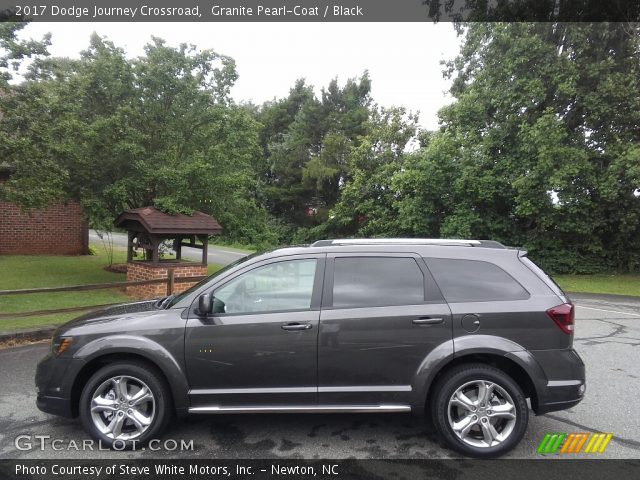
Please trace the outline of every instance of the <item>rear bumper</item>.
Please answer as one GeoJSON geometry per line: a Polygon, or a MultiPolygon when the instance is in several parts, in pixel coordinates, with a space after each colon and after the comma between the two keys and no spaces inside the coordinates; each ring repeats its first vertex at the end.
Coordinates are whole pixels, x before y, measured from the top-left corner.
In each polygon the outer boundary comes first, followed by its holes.
{"type": "Polygon", "coordinates": [[[534,412],[538,415],[570,408],[578,404],[584,397],[586,390],[585,365],[579,355],[572,349],[556,350],[532,351],[531,353],[544,372],[547,378],[546,382],[539,382],[536,386],[537,398],[533,406],[534,412]]]}
{"type": "Polygon", "coordinates": [[[571,381],[569,382],[549,382],[546,387],[544,394],[543,401],[539,400],[537,406],[534,410],[537,415],[542,415],[550,412],[568,409],[576,405],[582,401],[586,388],[586,384],[584,381],[578,382],[571,381]],[[562,385],[556,384],[557,383],[562,383],[562,385]]]}

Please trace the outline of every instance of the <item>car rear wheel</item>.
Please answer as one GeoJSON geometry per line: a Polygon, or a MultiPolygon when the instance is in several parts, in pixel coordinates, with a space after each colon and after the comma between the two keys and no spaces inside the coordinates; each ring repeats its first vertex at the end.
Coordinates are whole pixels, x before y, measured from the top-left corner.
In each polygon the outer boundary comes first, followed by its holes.
{"type": "Polygon", "coordinates": [[[161,433],[169,422],[171,414],[171,398],[169,390],[161,374],[154,368],[142,363],[115,363],[106,366],[95,373],[88,381],[81,395],[79,408],[80,418],[85,430],[105,446],[118,449],[125,449],[144,444],[161,433]]]}
{"type": "Polygon", "coordinates": [[[524,394],[515,381],[501,370],[480,364],[469,364],[454,368],[436,385],[432,405],[432,420],[438,432],[449,447],[463,454],[473,457],[496,457],[504,454],[511,450],[518,444],[525,433],[528,421],[528,408],[524,394]]]}

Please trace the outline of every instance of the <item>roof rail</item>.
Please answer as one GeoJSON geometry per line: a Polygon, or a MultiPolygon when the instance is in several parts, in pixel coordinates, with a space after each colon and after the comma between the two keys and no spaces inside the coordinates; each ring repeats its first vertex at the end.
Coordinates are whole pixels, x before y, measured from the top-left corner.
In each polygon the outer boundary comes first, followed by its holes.
{"type": "Polygon", "coordinates": [[[428,245],[451,246],[464,246],[475,247],[498,248],[507,248],[497,241],[485,240],[446,239],[410,238],[372,238],[370,239],[340,239],[320,240],[313,243],[310,247],[319,247],[345,245],[428,245]]]}

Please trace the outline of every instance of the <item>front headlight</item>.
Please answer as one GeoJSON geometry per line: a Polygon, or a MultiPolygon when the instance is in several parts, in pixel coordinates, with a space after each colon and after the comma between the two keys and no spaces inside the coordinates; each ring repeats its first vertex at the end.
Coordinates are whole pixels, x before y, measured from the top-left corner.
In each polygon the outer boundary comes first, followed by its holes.
{"type": "Polygon", "coordinates": [[[72,337],[53,337],[51,347],[52,353],[57,356],[61,354],[70,347],[73,339],[72,337]]]}

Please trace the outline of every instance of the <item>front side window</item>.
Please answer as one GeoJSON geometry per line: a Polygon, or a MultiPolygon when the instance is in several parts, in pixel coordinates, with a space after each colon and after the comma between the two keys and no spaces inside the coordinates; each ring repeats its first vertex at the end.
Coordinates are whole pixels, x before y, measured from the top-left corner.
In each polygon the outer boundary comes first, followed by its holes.
{"type": "Polygon", "coordinates": [[[517,281],[501,268],[492,263],[483,261],[455,259],[427,258],[426,262],[440,288],[445,299],[450,303],[497,301],[521,300],[529,298],[529,294],[517,281]]]}
{"type": "Polygon", "coordinates": [[[266,312],[310,309],[317,259],[303,259],[278,262],[259,267],[243,274],[214,291],[214,297],[224,304],[224,312],[228,314],[247,314],[259,312],[266,312]]]}
{"type": "Polygon", "coordinates": [[[347,257],[349,258],[335,258],[333,294],[333,306],[337,308],[370,307],[420,304],[425,301],[424,275],[413,258],[390,257],[347,257]]]}

